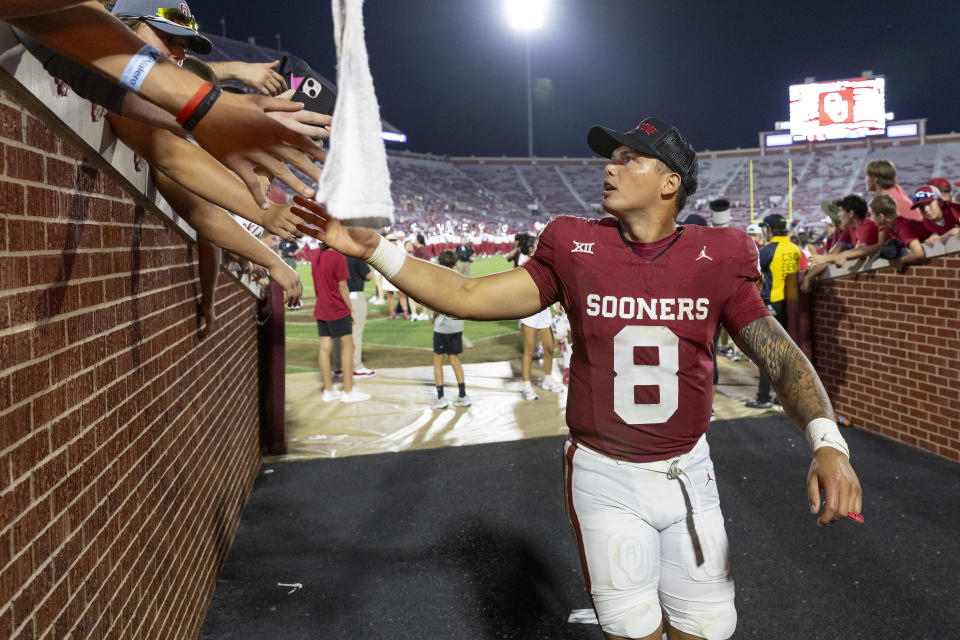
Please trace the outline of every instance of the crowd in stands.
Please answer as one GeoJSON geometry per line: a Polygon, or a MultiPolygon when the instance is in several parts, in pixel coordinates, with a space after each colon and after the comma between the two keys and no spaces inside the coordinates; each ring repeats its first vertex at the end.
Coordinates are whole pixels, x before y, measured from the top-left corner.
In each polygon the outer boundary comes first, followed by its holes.
{"type": "MultiPolygon", "coordinates": [[[[596,158],[579,161],[543,159],[487,162],[474,158],[428,158],[400,152],[389,155],[394,197],[397,204],[397,229],[407,232],[414,222],[430,228],[446,222],[495,225],[504,223],[513,228],[519,219],[548,220],[560,214],[600,216],[597,176],[602,172],[603,162],[596,158]]],[[[874,160],[887,160],[897,167],[899,182],[911,188],[924,185],[932,174],[960,176],[960,141],[933,144],[869,149],[827,149],[790,154],[791,169],[785,156],[729,157],[700,157],[699,193],[686,204],[687,213],[709,214],[709,202],[720,197],[729,200],[732,224],[740,228],[775,212],[805,227],[822,227],[821,201],[832,202],[863,184],[863,167],[874,160]],[[751,166],[753,173],[753,199],[749,188],[751,166]]]]}

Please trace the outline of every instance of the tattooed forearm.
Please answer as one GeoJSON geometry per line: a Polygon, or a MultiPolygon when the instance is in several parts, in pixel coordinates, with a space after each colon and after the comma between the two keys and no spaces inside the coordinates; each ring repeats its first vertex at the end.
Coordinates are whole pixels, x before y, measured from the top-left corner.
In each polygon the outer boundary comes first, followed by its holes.
{"type": "Polygon", "coordinates": [[[835,419],[831,404],[824,388],[811,363],[774,318],[766,317],[755,321],[743,328],[733,339],[746,355],[767,373],[784,409],[802,428],[813,419],[823,417],[835,419]]]}

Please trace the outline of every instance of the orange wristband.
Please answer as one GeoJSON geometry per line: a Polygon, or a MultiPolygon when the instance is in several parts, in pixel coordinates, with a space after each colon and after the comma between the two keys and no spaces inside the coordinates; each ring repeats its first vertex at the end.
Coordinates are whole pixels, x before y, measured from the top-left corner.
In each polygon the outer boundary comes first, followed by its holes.
{"type": "Polygon", "coordinates": [[[197,107],[203,100],[213,89],[213,85],[209,82],[204,82],[204,84],[199,88],[182,109],[176,117],[177,124],[183,125],[197,107]]]}

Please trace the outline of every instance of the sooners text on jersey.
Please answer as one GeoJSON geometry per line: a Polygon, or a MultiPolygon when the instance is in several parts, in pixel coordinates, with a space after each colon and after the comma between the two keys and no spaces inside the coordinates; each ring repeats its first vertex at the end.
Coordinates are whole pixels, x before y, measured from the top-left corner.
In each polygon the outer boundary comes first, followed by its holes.
{"type": "Polygon", "coordinates": [[[598,220],[561,216],[550,222],[542,232],[534,256],[525,266],[539,288],[543,307],[559,300],[568,311],[574,342],[566,420],[574,439],[613,458],[640,462],[666,459],[689,451],[708,427],[712,401],[713,339],[721,321],[733,336],[747,324],[769,314],[755,284],[759,277],[757,244],[739,229],[686,226],[677,241],[652,262],[638,257],[620,236],[615,217],[598,220]]]}

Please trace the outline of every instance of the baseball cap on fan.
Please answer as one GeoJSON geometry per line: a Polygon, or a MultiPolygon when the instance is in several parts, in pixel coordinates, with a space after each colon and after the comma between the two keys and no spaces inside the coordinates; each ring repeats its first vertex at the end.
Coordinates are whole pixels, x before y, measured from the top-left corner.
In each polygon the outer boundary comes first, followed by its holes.
{"type": "Polygon", "coordinates": [[[193,51],[202,55],[210,53],[212,49],[211,41],[198,33],[197,23],[186,2],[175,3],[162,0],[118,0],[110,12],[118,18],[140,18],[146,21],[154,28],[169,34],[183,37],[188,39],[188,48],[193,51]]]}
{"type": "Polygon", "coordinates": [[[599,155],[610,158],[614,150],[621,146],[625,146],[636,151],[656,157],[662,161],[671,169],[679,174],[688,196],[696,191],[698,183],[698,166],[696,153],[691,145],[680,133],[676,127],[656,118],[649,117],[644,119],[633,129],[627,132],[622,132],[596,125],[590,128],[587,138],[588,146],[599,155]]]}
{"type": "Polygon", "coordinates": [[[917,190],[912,197],[912,210],[923,204],[939,199],[943,196],[940,191],[936,186],[930,185],[926,185],[917,190]]]}
{"type": "Polygon", "coordinates": [[[930,180],[928,184],[937,188],[942,192],[947,191],[951,191],[951,184],[949,180],[943,177],[935,177],[930,180]]]}
{"type": "Polygon", "coordinates": [[[761,225],[769,228],[774,231],[779,230],[785,230],[787,226],[787,220],[781,214],[770,214],[762,219],[761,225]]]}

